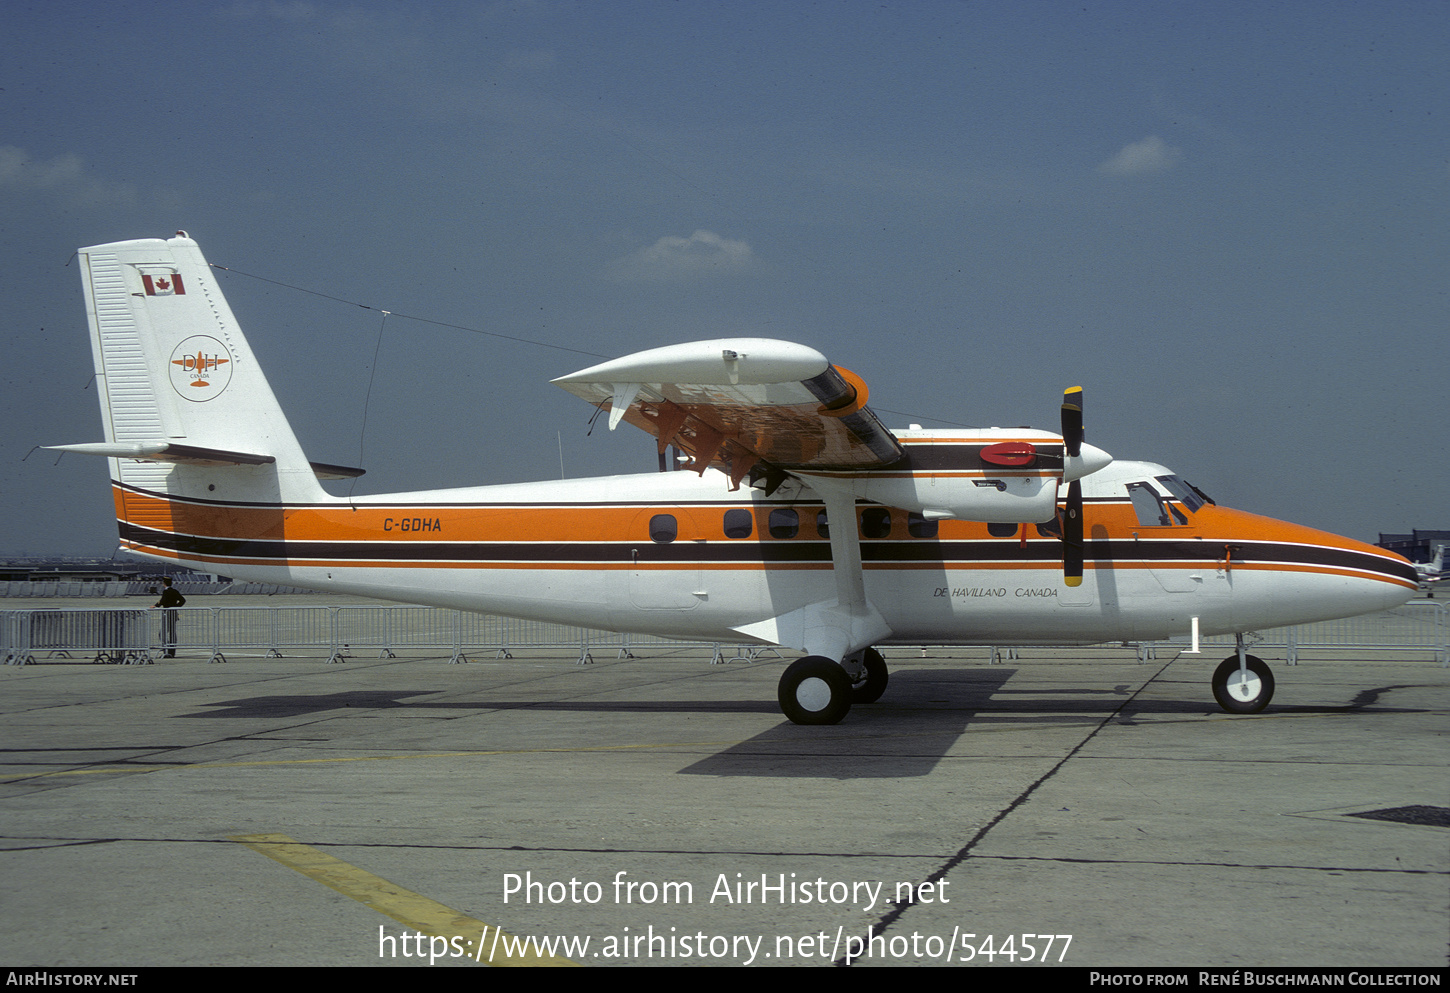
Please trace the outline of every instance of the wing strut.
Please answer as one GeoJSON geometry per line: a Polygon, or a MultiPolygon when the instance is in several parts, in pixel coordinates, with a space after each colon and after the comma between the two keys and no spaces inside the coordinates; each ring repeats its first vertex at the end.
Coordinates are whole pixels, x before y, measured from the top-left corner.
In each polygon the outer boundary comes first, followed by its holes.
{"type": "Polygon", "coordinates": [[[836,591],[835,601],[822,601],[767,620],[734,628],[741,633],[838,661],[842,661],[889,637],[893,631],[865,593],[860,537],[856,521],[855,497],[849,483],[836,483],[813,476],[807,482],[822,497],[826,507],[836,591]]]}
{"type": "Polygon", "coordinates": [[[865,611],[870,606],[865,593],[860,538],[856,526],[855,496],[849,487],[820,486],[820,490],[826,505],[832,555],[833,573],[836,581],[838,605],[853,613],[865,611]]]}

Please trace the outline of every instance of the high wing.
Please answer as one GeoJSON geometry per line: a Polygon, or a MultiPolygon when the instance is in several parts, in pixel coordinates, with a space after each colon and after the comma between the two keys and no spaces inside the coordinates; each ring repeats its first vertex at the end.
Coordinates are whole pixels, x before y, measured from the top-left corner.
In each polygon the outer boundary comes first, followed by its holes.
{"type": "Polygon", "coordinates": [[[611,431],[622,419],[656,436],[661,454],[670,444],[689,454],[698,473],[711,465],[728,474],[735,486],[756,465],[788,470],[861,470],[881,468],[902,462],[906,454],[897,439],[866,406],[867,387],[855,374],[830,364],[822,353],[802,345],[770,339],[720,339],[661,347],[624,356],[552,381],[610,414],[611,431]]]}
{"type": "Polygon", "coordinates": [[[952,518],[1003,523],[1040,523],[1056,517],[1059,484],[1078,479],[1112,462],[1108,454],[1081,442],[1081,391],[1069,391],[1063,407],[1063,436],[1027,429],[890,432],[866,405],[867,389],[861,379],[807,346],[770,339],[717,339],[640,351],[554,380],[556,384],[608,412],[611,430],[624,420],[654,434],[661,454],[670,444],[690,454],[696,472],[712,466],[727,474],[736,489],[747,475],[770,495],[790,475],[818,491],[847,489],[856,498],[919,513],[928,519],[952,518]]]}

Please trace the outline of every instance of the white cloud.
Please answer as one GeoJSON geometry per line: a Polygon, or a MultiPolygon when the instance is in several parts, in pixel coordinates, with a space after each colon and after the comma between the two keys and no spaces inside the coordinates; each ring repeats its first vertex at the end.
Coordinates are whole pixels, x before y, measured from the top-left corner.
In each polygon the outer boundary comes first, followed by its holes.
{"type": "Polygon", "coordinates": [[[753,266],[754,257],[749,245],[743,240],[725,238],[711,231],[697,230],[689,237],[663,236],[652,245],[636,250],[611,265],[613,276],[625,280],[677,280],[744,270],[753,266]]]}
{"type": "Polygon", "coordinates": [[[0,189],[50,191],[78,203],[125,207],[134,206],[139,198],[130,185],[105,182],[89,174],[81,158],[73,154],[63,154],[44,162],[36,160],[23,149],[13,146],[0,146],[0,189]]]}
{"type": "Polygon", "coordinates": [[[1181,150],[1169,145],[1157,136],[1149,136],[1140,141],[1128,144],[1112,158],[1098,166],[1098,173],[1122,176],[1161,172],[1173,167],[1181,157],[1181,150]]]}

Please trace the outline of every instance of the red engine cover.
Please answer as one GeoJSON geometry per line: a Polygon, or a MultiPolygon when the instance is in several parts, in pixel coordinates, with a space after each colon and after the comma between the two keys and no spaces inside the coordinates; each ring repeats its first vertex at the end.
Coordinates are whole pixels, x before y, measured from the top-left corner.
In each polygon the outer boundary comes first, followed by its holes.
{"type": "Polygon", "coordinates": [[[1036,459],[1036,449],[1030,442],[1005,442],[985,447],[979,455],[983,461],[997,465],[1013,467],[1022,467],[1030,464],[1036,459]]]}

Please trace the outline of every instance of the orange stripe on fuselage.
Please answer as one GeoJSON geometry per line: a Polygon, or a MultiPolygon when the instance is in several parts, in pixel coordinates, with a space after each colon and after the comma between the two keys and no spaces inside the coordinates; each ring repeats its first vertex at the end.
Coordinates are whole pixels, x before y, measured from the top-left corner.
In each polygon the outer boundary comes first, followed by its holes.
{"type": "Polygon", "coordinates": [[[672,513],[687,517],[694,508],[654,508],[639,506],[584,506],[556,507],[359,505],[268,507],[191,503],[126,490],[123,505],[121,488],[116,487],[117,519],[154,528],[159,518],[169,522],[162,529],[181,534],[255,540],[327,541],[455,541],[460,542],[549,540],[574,542],[627,539],[625,534],[641,535],[629,527],[644,513],[672,513]]]}
{"type": "MultiPolygon", "coordinates": [[[[116,486],[113,490],[118,520],[175,534],[226,539],[309,542],[467,543],[506,542],[594,543],[617,542],[649,543],[648,520],[656,514],[674,514],[679,525],[677,541],[760,542],[823,541],[816,529],[816,515],[825,508],[819,502],[666,506],[644,504],[520,506],[456,505],[416,506],[399,505],[257,506],[189,502],[116,486]],[[726,510],[752,509],[753,527],[749,538],[726,538],[723,528],[726,510]],[[790,508],[798,512],[799,526],[794,538],[772,538],[769,529],[771,511],[790,508]]],[[[1188,525],[1142,526],[1128,501],[1089,501],[1084,511],[1090,568],[1093,541],[1173,542],[1177,555],[1159,560],[1153,556],[1112,561],[1113,568],[1199,568],[1225,561],[1226,546],[1242,543],[1278,543],[1337,549],[1398,562],[1400,557],[1375,546],[1292,523],[1208,504],[1187,516],[1188,525]],[[1184,558],[1184,544],[1202,540],[1203,555],[1184,558]]],[[[1038,569],[1046,563],[1015,556],[1025,527],[1030,543],[1057,542],[1056,538],[1040,536],[1033,525],[1020,525],[1011,536],[993,536],[980,521],[940,520],[936,539],[911,537],[906,512],[893,508],[889,535],[863,542],[971,541],[1002,545],[1003,555],[997,560],[990,552],[968,561],[934,560],[864,563],[867,569],[993,568],[1038,569]]],[[[383,567],[620,569],[633,567],[630,563],[441,561],[296,558],[286,560],[330,565],[383,567]]],[[[1364,576],[1362,572],[1325,565],[1238,561],[1228,552],[1228,569],[1275,569],[1364,576]]],[[[829,562],[709,562],[709,569],[829,569],[829,562]]],[[[152,554],[219,563],[258,563],[256,558],[180,554],[128,541],[124,544],[152,554]]],[[[646,568],[670,568],[671,563],[640,564],[646,568]]]]}

